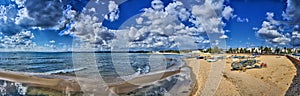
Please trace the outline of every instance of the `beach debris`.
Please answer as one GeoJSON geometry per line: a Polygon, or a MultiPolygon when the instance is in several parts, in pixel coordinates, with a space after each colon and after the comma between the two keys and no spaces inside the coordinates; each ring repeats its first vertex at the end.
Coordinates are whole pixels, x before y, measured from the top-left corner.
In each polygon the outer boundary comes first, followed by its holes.
{"type": "Polygon", "coordinates": [[[267,67],[267,64],[265,63],[263,63],[262,62],[261,67],[265,67],[263,68],[267,67]]]}
{"type": "Polygon", "coordinates": [[[198,56],[195,58],[200,59],[204,59],[206,57],[202,56],[198,56]]]}
{"type": "Polygon", "coordinates": [[[218,60],[214,59],[207,59],[207,62],[216,62],[218,60]]]}
{"type": "Polygon", "coordinates": [[[232,69],[235,70],[242,70],[244,72],[247,70],[245,69],[259,68],[263,68],[267,67],[267,64],[265,63],[258,63],[258,60],[254,59],[250,60],[252,59],[247,59],[249,60],[237,61],[233,62],[231,65],[232,69]]]}

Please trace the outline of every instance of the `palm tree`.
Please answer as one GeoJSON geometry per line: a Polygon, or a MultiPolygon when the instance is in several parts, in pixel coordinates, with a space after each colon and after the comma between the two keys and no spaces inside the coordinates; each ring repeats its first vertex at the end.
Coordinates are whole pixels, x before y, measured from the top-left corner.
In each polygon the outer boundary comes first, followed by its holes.
{"type": "Polygon", "coordinates": [[[284,48],[284,52],[286,55],[287,51],[287,48],[285,46],[284,48]]]}
{"type": "Polygon", "coordinates": [[[280,53],[280,48],[276,47],[275,49],[275,53],[278,54],[280,53]]]}
{"type": "Polygon", "coordinates": [[[251,53],[254,53],[255,48],[251,48],[251,53]]]}
{"type": "Polygon", "coordinates": [[[229,48],[228,53],[234,53],[232,51],[234,50],[231,48],[229,48]]]}
{"type": "Polygon", "coordinates": [[[263,49],[264,54],[268,54],[271,53],[272,50],[270,49],[272,48],[266,47],[263,49]]]}
{"type": "Polygon", "coordinates": [[[206,52],[211,53],[212,52],[212,48],[208,48],[206,51],[206,52]]]}
{"type": "Polygon", "coordinates": [[[288,54],[291,54],[292,53],[292,49],[290,48],[288,48],[287,51],[288,54]]]}
{"type": "Polygon", "coordinates": [[[213,54],[214,53],[220,53],[221,50],[216,46],[212,49],[213,54]]]}
{"type": "Polygon", "coordinates": [[[245,48],[243,48],[244,53],[247,53],[247,49],[245,48]]]}
{"type": "Polygon", "coordinates": [[[236,48],[236,53],[240,53],[240,52],[239,48],[236,48]]]}
{"type": "Polygon", "coordinates": [[[259,47],[260,53],[261,55],[263,51],[263,46],[261,46],[259,47]]]}

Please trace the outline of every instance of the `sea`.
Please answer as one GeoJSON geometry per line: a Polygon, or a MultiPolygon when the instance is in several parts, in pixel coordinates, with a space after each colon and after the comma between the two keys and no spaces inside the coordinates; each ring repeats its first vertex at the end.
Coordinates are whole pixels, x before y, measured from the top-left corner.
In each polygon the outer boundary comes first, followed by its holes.
{"type": "MultiPolygon", "coordinates": [[[[147,74],[158,71],[175,70],[185,65],[181,58],[185,58],[187,56],[176,54],[159,54],[137,53],[87,53],[57,52],[0,52],[0,70],[5,71],[9,71],[18,72],[26,74],[41,74],[45,75],[60,74],[76,74],[76,72],[81,73],[76,76],[87,76],[87,78],[89,74],[100,74],[103,79],[109,82],[111,78],[120,77],[128,77],[137,76],[140,74],[147,74]]],[[[26,95],[27,85],[16,82],[12,82],[0,80],[0,96],[19,96],[26,95]]],[[[162,89],[157,89],[155,92],[162,89]]],[[[161,94],[160,92],[156,94],[161,94]]]]}

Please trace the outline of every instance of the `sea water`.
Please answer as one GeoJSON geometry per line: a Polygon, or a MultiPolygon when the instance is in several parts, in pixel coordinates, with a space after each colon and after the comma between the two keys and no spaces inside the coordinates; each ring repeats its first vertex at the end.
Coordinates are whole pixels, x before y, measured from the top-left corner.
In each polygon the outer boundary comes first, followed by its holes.
{"type": "MultiPolygon", "coordinates": [[[[74,56],[79,56],[86,57],[85,61],[79,61],[79,63],[82,63],[82,69],[89,66],[84,66],[86,62],[87,63],[91,63],[96,62],[100,72],[110,72],[115,71],[114,68],[113,64],[122,64],[126,63],[130,64],[133,69],[137,71],[139,67],[140,68],[143,68],[150,64],[149,63],[149,62],[151,54],[130,53],[125,55],[123,54],[125,53],[55,53],[51,52],[47,53],[37,52],[2,52],[4,53],[0,53],[0,68],[1,70],[5,70],[23,72],[49,73],[54,72],[52,73],[59,72],[65,72],[62,70],[67,70],[72,71],[73,68],[74,70],[73,62],[77,59],[82,59],[74,56]]],[[[166,54],[162,56],[164,57],[163,58],[170,58],[177,59],[181,57],[181,55],[171,54],[166,54]]],[[[166,62],[166,66],[170,66],[168,62],[166,62]]],[[[153,58],[158,60],[163,59],[161,58],[153,58]]],[[[155,71],[155,68],[151,69],[155,71]]],[[[76,68],[79,69],[81,68],[76,68]]]]}

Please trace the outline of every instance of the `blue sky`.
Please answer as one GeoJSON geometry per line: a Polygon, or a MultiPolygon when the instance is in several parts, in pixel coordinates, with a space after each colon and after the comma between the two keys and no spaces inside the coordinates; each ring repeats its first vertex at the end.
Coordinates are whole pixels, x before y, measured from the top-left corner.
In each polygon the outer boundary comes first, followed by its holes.
{"type": "Polygon", "coordinates": [[[72,41],[76,39],[81,42],[90,43],[76,46],[78,47],[87,46],[91,46],[99,48],[113,48],[115,42],[120,43],[125,40],[129,40],[124,46],[137,49],[184,49],[207,48],[211,46],[224,46],[225,42],[227,47],[243,47],[272,46],[291,47],[300,45],[298,43],[300,36],[298,32],[299,26],[299,22],[297,9],[299,4],[294,3],[295,0],[272,0],[228,0],[222,1],[198,0],[184,1],[180,0],[176,1],[170,0],[128,0],[108,1],[90,2],[87,0],[48,0],[44,1],[34,0],[0,0],[0,20],[3,26],[0,26],[1,38],[0,47],[6,49],[21,48],[26,47],[28,49],[38,47],[44,51],[48,48],[61,49],[67,46],[72,46],[72,41]],[[129,39],[120,38],[125,36],[129,39]],[[225,11],[226,7],[230,10],[225,11]]]}
{"type": "Polygon", "coordinates": [[[235,14],[242,18],[248,18],[249,22],[237,22],[237,20],[236,19],[230,20],[227,24],[225,28],[226,30],[230,30],[231,31],[226,34],[231,38],[227,40],[228,46],[237,47],[242,47],[249,46],[252,44],[256,46],[267,45],[269,44],[264,41],[264,40],[260,38],[255,35],[256,30],[253,30],[254,27],[258,28],[261,27],[262,22],[266,20],[266,13],[268,12],[272,12],[276,15],[275,16],[274,18],[281,19],[282,17],[281,15],[284,10],[285,12],[286,2],[287,1],[281,0],[232,0],[227,4],[230,5],[233,9],[234,7],[234,14],[235,14]],[[246,44],[244,43],[249,43],[251,44],[246,44]]]}

